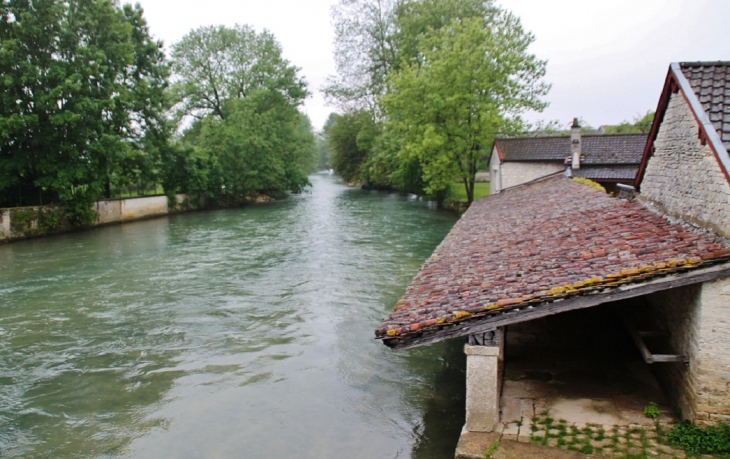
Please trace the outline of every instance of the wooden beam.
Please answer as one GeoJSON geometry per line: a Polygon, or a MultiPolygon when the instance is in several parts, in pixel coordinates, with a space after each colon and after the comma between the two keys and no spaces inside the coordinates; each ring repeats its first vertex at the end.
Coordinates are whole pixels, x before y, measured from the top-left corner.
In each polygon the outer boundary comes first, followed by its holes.
{"type": "Polygon", "coordinates": [[[625,314],[621,313],[619,314],[625,325],[631,335],[633,340],[638,348],[645,362],[649,364],[657,363],[676,362],[689,362],[689,356],[674,354],[654,354],[649,350],[644,341],[643,337],[658,336],[667,336],[669,332],[663,331],[638,331],[629,318],[625,314]]]}
{"type": "Polygon", "coordinates": [[[643,338],[646,337],[662,337],[669,336],[669,332],[667,331],[657,330],[654,330],[650,331],[637,331],[638,335],[643,338]]]}
{"type": "Polygon", "coordinates": [[[592,307],[605,303],[623,300],[683,286],[691,285],[730,276],[730,263],[724,263],[706,268],[700,268],[656,278],[642,283],[628,284],[566,299],[560,299],[550,302],[503,311],[476,319],[444,325],[437,329],[428,329],[419,334],[410,335],[400,338],[383,338],[384,344],[396,350],[405,349],[426,345],[441,341],[495,330],[496,328],[533,320],[565,312],[592,307]]]}

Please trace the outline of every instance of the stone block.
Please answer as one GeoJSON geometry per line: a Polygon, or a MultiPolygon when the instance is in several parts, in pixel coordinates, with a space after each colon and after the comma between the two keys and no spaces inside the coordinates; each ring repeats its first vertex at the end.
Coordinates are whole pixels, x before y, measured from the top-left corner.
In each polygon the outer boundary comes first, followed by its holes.
{"type": "Polygon", "coordinates": [[[501,435],[496,432],[472,432],[464,431],[460,437],[455,454],[455,459],[484,459],[487,451],[491,448],[493,448],[495,443],[499,443],[501,435]]]}

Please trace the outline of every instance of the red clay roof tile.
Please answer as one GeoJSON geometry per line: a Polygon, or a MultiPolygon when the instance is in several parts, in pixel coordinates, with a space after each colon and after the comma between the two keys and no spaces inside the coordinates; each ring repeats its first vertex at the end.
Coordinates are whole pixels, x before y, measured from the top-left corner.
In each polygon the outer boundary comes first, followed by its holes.
{"type": "Polygon", "coordinates": [[[562,176],[555,176],[478,200],[468,210],[422,267],[393,312],[376,331],[376,337],[385,338],[418,333],[446,322],[468,320],[473,314],[495,311],[522,303],[538,304],[558,296],[589,293],[599,287],[627,281],[635,282],[669,273],[678,268],[691,269],[730,255],[727,242],[707,233],[696,233],[649,210],[638,202],[618,199],[562,176]]]}

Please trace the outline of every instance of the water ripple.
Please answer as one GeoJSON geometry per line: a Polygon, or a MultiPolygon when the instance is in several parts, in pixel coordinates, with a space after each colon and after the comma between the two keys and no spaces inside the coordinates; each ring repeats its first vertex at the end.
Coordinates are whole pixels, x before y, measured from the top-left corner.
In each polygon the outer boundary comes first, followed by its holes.
{"type": "MultiPolygon", "coordinates": [[[[288,458],[295,449],[299,457],[441,457],[413,451],[438,450],[417,445],[454,441],[453,436],[429,435],[428,410],[448,347],[440,345],[407,353],[393,353],[372,338],[373,330],[453,223],[454,217],[411,198],[347,188],[328,175],[314,175],[311,191],[274,205],[180,215],[0,247],[0,307],[0,457],[235,457],[288,458]]],[[[457,379],[453,386],[438,390],[463,391],[463,382],[457,379]]]]}

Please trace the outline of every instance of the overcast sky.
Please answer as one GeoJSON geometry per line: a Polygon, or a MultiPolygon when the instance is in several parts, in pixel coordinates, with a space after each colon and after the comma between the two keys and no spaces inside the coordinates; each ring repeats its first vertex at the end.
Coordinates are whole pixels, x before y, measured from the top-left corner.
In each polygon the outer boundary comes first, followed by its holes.
{"type": "MultiPolygon", "coordinates": [[[[525,28],[536,36],[531,51],[548,62],[545,80],[553,86],[547,98],[551,105],[542,113],[528,116],[532,120],[557,120],[567,126],[573,117],[581,117],[595,127],[605,124],[616,124],[655,109],[670,61],[730,60],[730,40],[727,35],[730,22],[730,0],[614,0],[609,2],[596,0],[497,0],[500,4],[520,17],[525,28]]],[[[167,47],[181,38],[190,30],[205,25],[249,24],[259,31],[265,28],[274,34],[283,47],[284,56],[301,69],[312,93],[303,107],[316,129],[320,128],[333,108],[326,106],[319,91],[329,75],[335,72],[332,54],[333,33],[329,9],[337,0],[176,0],[140,0],[154,37],[163,40],[167,47]]]]}

